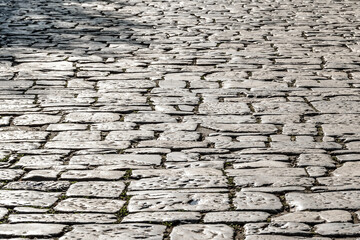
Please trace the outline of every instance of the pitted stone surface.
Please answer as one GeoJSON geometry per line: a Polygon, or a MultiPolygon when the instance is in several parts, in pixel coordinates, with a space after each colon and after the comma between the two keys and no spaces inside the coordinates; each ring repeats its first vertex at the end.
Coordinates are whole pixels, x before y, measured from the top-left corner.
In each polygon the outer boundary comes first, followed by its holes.
{"type": "Polygon", "coordinates": [[[359,0],[240,0],[124,1],[106,0],[89,1],[79,0],[8,0],[0,2],[0,215],[0,227],[7,231],[0,239],[149,239],[155,240],[186,239],[276,240],[303,239],[355,239],[358,235],[360,176],[360,93],[359,0]],[[53,224],[66,224],[49,231],[45,228],[53,224]]]}
{"type": "Polygon", "coordinates": [[[279,211],[282,209],[282,205],[279,199],[279,198],[272,194],[267,193],[255,192],[237,192],[234,200],[234,204],[237,210],[244,210],[246,211],[251,210],[272,211],[279,211]]]}
{"type": "Polygon", "coordinates": [[[66,195],[70,197],[104,197],[115,198],[119,197],[122,192],[125,188],[125,184],[122,182],[115,182],[111,181],[107,182],[95,181],[91,181],[93,182],[79,182],[72,184],[68,190],[67,189],[66,195]]]}
{"type": "Polygon", "coordinates": [[[61,234],[66,226],[67,225],[55,224],[51,224],[29,223],[20,223],[18,224],[4,224],[0,225],[0,235],[6,237],[28,237],[55,236],[61,234]]]}
{"type": "Polygon", "coordinates": [[[223,224],[215,225],[209,225],[191,224],[187,224],[189,225],[184,225],[175,227],[172,232],[169,239],[174,240],[186,239],[193,240],[204,240],[208,239],[221,240],[228,240],[232,239],[233,231],[233,229],[228,226],[223,224]]]}
{"type": "Polygon", "coordinates": [[[102,199],[96,199],[74,198],[67,198],[59,203],[54,209],[57,211],[62,212],[83,212],[106,213],[114,213],[120,210],[122,206],[123,206],[125,202],[120,200],[102,199]]]}
{"type": "Polygon", "coordinates": [[[62,240],[83,239],[83,240],[87,239],[92,240],[104,238],[109,239],[128,239],[130,240],[141,239],[162,240],[164,231],[166,227],[162,225],[138,224],[110,224],[112,225],[104,224],[103,225],[97,224],[91,225],[76,225],[73,230],[72,230],[59,239],[62,240]]]}
{"type": "Polygon", "coordinates": [[[16,206],[28,206],[45,207],[49,207],[55,203],[60,195],[60,193],[52,193],[35,191],[17,190],[1,190],[0,193],[0,205],[3,206],[7,206],[11,207],[16,206]]]}
{"type": "Polygon", "coordinates": [[[128,208],[130,212],[149,211],[174,211],[178,210],[193,211],[204,211],[223,210],[227,210],[229,207],[229,200],[227,194],[217,193],[175,193],[177,192],[171,193],[163,192],[155,193],[157,192],[152,193],[148,192],[148,194],[144,194],[133,196],[130,200],[128,208]]]}

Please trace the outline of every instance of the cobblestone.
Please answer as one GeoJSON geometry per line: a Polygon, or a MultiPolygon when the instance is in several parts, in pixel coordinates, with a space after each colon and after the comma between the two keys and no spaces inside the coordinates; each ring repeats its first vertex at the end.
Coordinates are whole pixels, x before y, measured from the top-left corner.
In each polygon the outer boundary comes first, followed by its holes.
{"type": "Polygon", "coordinates": [[[310,239],[319,240],[355,239],[359,237],[360,155],[360,89],[359,0],[238,0],[183,1],[47,0],[0,0],[0,239],[140,239],[163,240],[189,239],[270,240],[310,239]]]}

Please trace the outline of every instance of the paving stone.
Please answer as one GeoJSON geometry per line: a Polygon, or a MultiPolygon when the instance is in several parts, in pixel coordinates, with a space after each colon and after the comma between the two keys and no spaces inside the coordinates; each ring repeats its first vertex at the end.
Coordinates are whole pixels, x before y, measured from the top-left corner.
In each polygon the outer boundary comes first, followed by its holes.
{"type": "Polygon", "coordinates": [[[61,123],[57,124],[50,124],[47,128],[46,130],[49,131],[55,131],[53,132],[62,131],[74,131],[85,130],[87,129],[87,125],[83,124],[69,123],[61,123]]]}
{"type": "Polygon", "coordinates": [[[2,219],[8,214],[8,210],[5,208],[0,208],[0,219],[2,219]]]}
{"type": "Polygon", "coordinates": [[[49,207],[55,203],[60,195],[60,193],[53,193],[33,191],[17,190],[0,190],[0,205],[2,206],[6,206],[10,207],[15,206],[30,206],[45,207],[49,207]]]}
{"type": "Polygon", "coordinates": [[[334,168],[335,166],[335,162],[331,157],[330,155],[320,154],[301,154],[298,159],[297,166],[303,167],[306,166],[314,166],[327,167],[334,168]]]}
{"type": "Polygon", "coordinates": [[[201,214],[196,212],[140,212],[138,213],[130,214],[125,217],[122,221],[122,223],[130,223],[149,222],[158,223],[178,221],[181,222],[195,222],[201,219],[201,214]]]}
{"type": "Polygon", "coordinates": [[[23,126],[32,126],[49,124],[53,124],[59,122],[61,118],[61,116],[54,115],[38,114],[31,114],[27,115],[24,115],[16,117],[13,121],[14,125],[23,126]]]}
{"type": "Polygon", "coordinates": [[[52,149],[71,149],[75,150],[88,149],[124,149],[130,146],[130,142],[128,141],[86,141],[82,142],[70,141],[50,141],[45,144],[45,148],[52,149]]]}
{"type": "Polygon", "coordinates": [[[198,176],[223,176],[223,174],[221,170],[205,168],[197,169],[189,168],[186,168],[182,169],[156,169],[140,170],[136,170],[132,171],[132,177],[137,178],[161,177],[165,177],[166,176],[170,177],[177,176],[189,177],[198,176]]]}
{"type": "Polygon", "coordinates": [[[3,181],[11,181],[15,179],[20,177],[20,176],[24,174],[24,171],[19,169],[0,169],[0,180],[3,181]]]}
{"type": "Polygon", "coordinates": [[[127,122],[109,122],[107,123],[101,123],[93,124],[90,126],[90,130],[99,131],[119,131],[128,130],[135,129],[133,128],[137,125],[135,123],[127,122]]]}
{"type": "Polygon", "coordinates": [[[113,131],[109,133],[106,137],[106,140],[111,141],[128,141],[145,140],[154,139],[154,132],[152,131],[145,131],[132,130],[128,131],[113,131]]]}
{"type": "Polygon", "coordinates": [[[84,214],[80,213],[76,214],[68,213],[70,214],[13,214],[9,216],[9,223],[47,223],[70,224],[77,224],[98,223],[115,223],[117,220],[116,216],[111,214],[84,214]]]}
{"type": "Polygon", "coordinates": [[[63,165],[63,161],[61,161],[62,157],[62,155],[27,155],[29,156],[24,156],[20,158],[20,159],[16,164],[15,162],[15,166],[25,167],[32,168],[49,168],[53,166],[63,165]]]}
{"type": "Polygon", "coordinates": [[[57,134],[53,139],[52,137],[52,141],[60,141],[79,142],[95,141],[99,141],[101,140],[101,136],[99,131],[64,131],[66,132],[61,132],[57,134]]]}
{"type": "Polygon", "coordinates": [[[44,209],[32,207],[15,207],[14,210],[16,213],[23,213],[27,214],[32,213],[44,213],[48,212],[49,209],[44,209]]]}
{"type": "Polygon", "coordinates": [[[0,235],[6,237],[40,237],[55,236],[61,234],[66,226],[66,225],[56,224],[52,224],[30,223],[20,223],[18,224],[4,224],[0,225],[0,235]]]}
{"type": "Polygon", "coordinates": [[[58,240],[83,239],[97,239],[101,238],[112,239],[126,239],[133,240],[141,238],[145,239],[158,240],[162,240],[164,231],[166,227],[162,225],[138,224],[116,224],[118,225],[110,224],[94,224],[90,225],[77,225],[69,232],[63,236],[58,240]]]}
{"type": "Polygon", "coordinates": [[[223,224],[211,225],[189,224],[185,225],[175,226],[170,235],[170,239],[172,240],[187,239],[192,240],[211,239],[209,238],[216,240],[228,240],[232,239],[233,234],[233,230],[232,228],[228,226],[223,224]]]}
{"type": "Polygon", "coordinates": [[[305,193],[290,193],[286,194],[286,200],[292,208],[293,206],[297,211],[310,210],[315,210],[317,211],[322,210],[341,209],[346,210],[350,210],[359,208],[357,199],[360,192],[356,191],[352,191],[342,192],[337,192],[312,193],[307,194],[305,193]]]}
{"type": "Polygon", "coordinates": [[[271,176],[273,177],[259,175],[256,175],[252,176],[248,176],[234,177],[234,182],[236,186],[243,187],[251,187],[249,186],[257,187],[261,187],[265,186],[270,187],[274,187],[295,186],[300,186],[309,187],[313,185],[315,181],[313,178],[303,177],[293,177],[271,176]]]}
{"type": "Polygon", "coordinates": [[[71,158],[69,164],[72,165],[79,165],[77,164],[84,165],[94,166],[115,165],[122,166],[125,168],[134,168],[143,166],[160,165],[161,161],[161,156],[159,155],[132,154],[110,154],[102,155],[96,154],[94,155],[75,156],[71,158]]]}
{"type": "Polygon", "coordinates": [[[80,171],[76,170],[72,170],[61,174],[60,179],[63,180],[119,180],[126,173],[122,171],[112,171],[92,170],[84,170],[80,171]]]}
{"type": "Polygon", "coordinates": [[[166,155],[166,162],[187,162],[198,161],[200,157],[200,155],[196,153],[190,153],[176,152],[172,152],[166,155]]]}
{"type": "Polygon", "coordinates": [[[263,211],[267,211],[271,212],[275,211],[279,211],[282,209],[282,205],[279,199],[279,198],[272,194],[257,192],[237,192],[234,200],[234,204],[237,210],[243,210],[247,211],[252,210],[263,211]]]}
{"type": "Polygon", "coordinates": [[[193,211],[203,211],[226,210],[229,208],[229,202],[227,194],[217,193],[171,193],[163,192],[155,193],[150,193],[133,196],[130,200],[128,207],[129,212],[156,211],[174,211],[178,210],[193,211]]]}
{"type": "Polygon", "coordinates": [[[360,169],[360,162],[345,162],[344,165],[332,172],[332,175],[339,177],[360,176],[360,174],[358,170],[360,169]]]}
{"type": "Polygon", "coordinates": [[[92,181],[90,182],[79,182],[72,184],[68,190],[67,189],[66,195],[70,197],[92,197],[115,198],[119,197],[122,192],[125,188],[125,184],[122,182],[108,182],[92,181]]]}
{"type": "Polygon", "coordinates": [[[63,191],[67,189],[70,185],[70,183],[66,181],[19,181],[17,182],[11,182],[5,185],[4,188],[8,189],[17,190],[28,190],[47,191],[63,191]]]}
{"type": "Polygon", "coordinates": [[[108,213],[114,213],[120,210],[125,203],[125,201],[108,199],[97,199],[75,198],[68,198],[58,203],[54,208],[54,210],[61,212],[77,212],[108,213]]]}
{"type": "Polygon", "coordinates": [[[309,237],[293,236],[275,235],[249,235],[251,236],[246,236],[245,240],[302,240],[311,240],[331,240],[330,238],[322,237],[309,237]]]}
{"type": "Polygon", "coordinates": [[[114,122],[120,119],[120,115],[113,113],[94,113],[78,112],[74,112],[69,114],[65,117],[65,122],[74,123],[99,123],[110,122],[114,122]]]}
{"type": "Polygon", "coordinates": [[[204,223],[224,223],[222,222],[229,223],[240,223],[259,222],[263,222],[267,220],[270,215],[269,213],[263,212],[248,212],[243,211],[239,212],[214,212],[206,213],[204,219],[204,223]]]}
{"type": "Polygon", "coordinates": [[[272,219],[273,222],[299,222],[311,224],[317,223],[332,222],[350,222],[352,219],[351,215],[349,212],[341,210],[328,210],[330,211],[312,212],[299,212],[289,213],[273,218],[272,219]]]}
{"type": "Polygon", "coordinates": [[[311,230],[310,226],[303,223],[289,222],[278,222],[276,223],[253,223],[245,224],[244,227],[246,236],[247,235],[268,234],[276,234],[297,235],[309,235],[311,234],[311,230]]]}
{"type": "Polygon", "coordinates": [[[141,179],[137,181],[132,181],[129,186],[129,190],[150,190],[173,189],[177,189],[192,188],[196,189],[203,188],[215,188],[213,187],[226,188],[227,186],[227,181],[225,177],[211,176],[204,176],[184,177],[181,176],[177,177],[158,177],[141,179]]]}
{"type": "Polygon", "coordinates": [[[340,237],[356,237],[360,236],[360,224],[346,223],[325,223],[323,224],[315,225],[315,232],[323,236],[340,237]]]}
{"type": "Polygon", "coordinates": [[[23,142],[31,141],[29,142],[45,141],[48,134],[47,132],[39,131],[4,131],[0,132],[0,141],[4,141],[23,142]]]}
{"type": "Polygon", "coordinates": [[[304,169],[302,168],[257,168],[255,169],[230,169],[226,170],[226,173],[230,176],[265,176],[272,177],[276,176],[287,177],[307,177],[307,175],[304,169]]]}
{"type": "Polygon", "coordinates": [[[22,177],[22,180],[36,180],[34,181],[43,180],[56,180],[58,175],[61,172],[58,170],[33,170],[29,172],[22,177]]]}
{"type": "Polygon", "coordinates": [[[229,114],[248,114],[250,113],[250,109],[248,107],[246,103],[204,103],[200,105],[199,109],[199,113],[202,114],[216,115],[229,114]]]}

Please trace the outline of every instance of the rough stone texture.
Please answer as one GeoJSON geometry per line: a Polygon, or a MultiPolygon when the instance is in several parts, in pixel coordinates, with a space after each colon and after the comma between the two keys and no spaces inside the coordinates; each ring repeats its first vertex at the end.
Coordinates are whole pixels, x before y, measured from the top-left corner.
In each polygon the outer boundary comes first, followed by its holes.
{"type": "Polygon", "coordinates": [[[114,213],[120,210],[122,206],[123,206],[125,202],[121,200],[101,199],[96,199],[74,198],[69,198],[62,201],[56,205],[55,210],[61,212],[83,212],[106,213],[114,213]]]}
{"type": "Polygon", "coordinates": [[[0,227],[8,232],[0,238],[25,238],[27,234],[20,234],[21,224],[38,223],[27,230],[35,234],[27,238],[50,239],[251,239],[302,239],[357,238],[358,227],[360,178],[360,34],[360,2],[353,0],[231,0],[133,1],[99,0],[95,1],[73,0],[6,0],[0,2],[0,215],[0,227]],[[69,227],[46,234],[46,225],[59,222],[69,227]]]}
{"type": "Polygon", "coordinates": [[[49,224],[29,223],[25,223],[21,224],[4,224],[0,225],[0,235],[6,237],[19,237],[23,236],[28,237],[50,236],[59,235],[63,230],[66,226],[67,225],[53,224],[49,224]]]}
{"type": "Polygon", "coordinates": [[[166,227],[162,225],[138,224],[121,224],[113,225],[115,224],[108,225],[104,224],[102,225],[96,224],[91,225],[78,225],[74,226],[74,229],[64,235],[60,240],[83,239],[87,239],[92,240],[104,238],[105,239],[126,239],[133,240],[141,238],[145,239],[158,240],[162,240],[164,231],[166,227]]]}
{"type": "Polygon", "coordinates": [[[170,239],[173,240],[187,239],[192,240],[204,240],[208,239],[221,240],[228,240],[232,239],[233,233],[233,229],[226,225],[221,224],[217,225],[209,225],[191,224],[187,224],[189,225],[176,226],[173,230],[170,236],[170,239]]]}

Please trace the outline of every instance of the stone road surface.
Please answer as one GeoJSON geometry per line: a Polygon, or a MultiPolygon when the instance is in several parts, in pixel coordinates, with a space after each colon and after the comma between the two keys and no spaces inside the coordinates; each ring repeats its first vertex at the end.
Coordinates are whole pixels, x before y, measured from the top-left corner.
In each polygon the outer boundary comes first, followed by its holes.
{"type": "Polygon", "coordinates": [[[360,232],[360,0],[155,0],[0,0],[0,239],[78,239],[225,240],[358,239],[360,232]]]}

